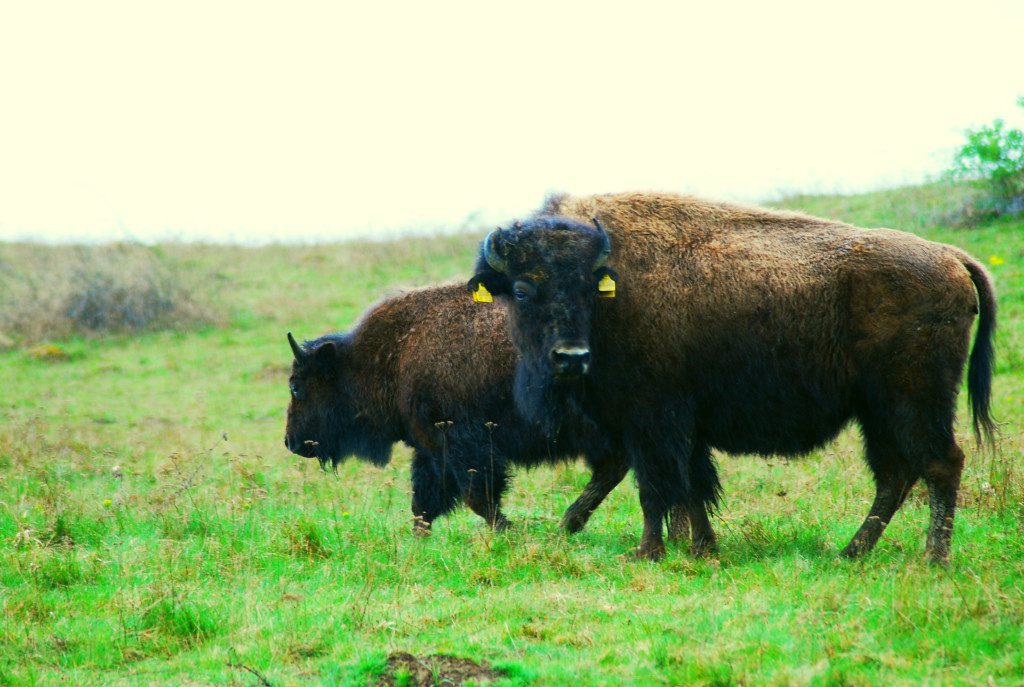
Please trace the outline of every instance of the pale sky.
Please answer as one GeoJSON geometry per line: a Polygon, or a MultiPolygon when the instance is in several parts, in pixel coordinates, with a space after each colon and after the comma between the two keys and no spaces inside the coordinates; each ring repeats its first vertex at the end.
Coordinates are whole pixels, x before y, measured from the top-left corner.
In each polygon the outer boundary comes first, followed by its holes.
{"type": "Polygon", "coordinates": [[[44,240],[185,239],[263,241],[339,238],[461,226],[470,215],[490,224],[530,212],[552,189],[581,193],[650,189],[692,192],[713,197],[756,200],[796,191],[861,190],[919,180],[943,169],[964,128],[1002,116],[1019,126],[1024,112],[1014,101],[1024,93],[1024,1],[703,3],[690,10],[681,3],[498,3],[127,2],[0,2],[0,240],[28,237],[44,240]]]}

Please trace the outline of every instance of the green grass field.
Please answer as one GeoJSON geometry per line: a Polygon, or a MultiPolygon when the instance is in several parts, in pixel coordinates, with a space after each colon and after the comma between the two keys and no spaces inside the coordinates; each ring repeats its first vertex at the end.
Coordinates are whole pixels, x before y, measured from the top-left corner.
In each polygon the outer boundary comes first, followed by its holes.
{"type": "MultiPolygon", "coordinates": [[[[391,653],[450,654],[495,665],[512,685],[673,684],[1022,684],[1024,674],[1024,221],[1004,221],[968,230],[939,229],[924,211],[943,193],[926,187],[848,197],[800,197],[778,203],[867,226],[890,225],[961,246],[989,265],[998,286],[1000,308],[994,409],[1003,429],[995,453],[975,449],[964,409],[958,429],[968,458],[949,569],[934,568],[923,561],[928,501],[920,485],[867,559],[853,563],[836,557],[866,515],[873,491],[855,430],[799,462],[718,455],[726,497],[716,526],[722,552],[715,560],[694,560],[682,544],[657,565],[632,558],[642,525],[634,486],[623,482],[580,535],[565,537],[557,521],[589,476],[580,464],[517,473],[506,504],[515,528],[497,536],[465,509],[439,522],[428,540],[411,536],[409,450],[400,446],[386,470],[350,461],[334,475],[288,453],[282,445],[290,358],[285,331],[307,338],[349,326],[367,305],[398,288],[469,276],[477,237],[418,239],[397,243],[262,248],[160,245],[157,256],[176,270],[195,275],[223,322],[197,330],[57,341],[51,355],[16,348],[0,356],[0,684],[167,685],[306,685],[373,684],[391,653]]],[[[400,672],[389,684],[410,684],[410,675],[400,672]]]]}

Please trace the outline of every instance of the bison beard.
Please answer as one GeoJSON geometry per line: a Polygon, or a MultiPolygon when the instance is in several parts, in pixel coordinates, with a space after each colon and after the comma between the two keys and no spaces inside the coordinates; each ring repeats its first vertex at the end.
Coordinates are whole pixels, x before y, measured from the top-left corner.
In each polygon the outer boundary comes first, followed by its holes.
{"type": "Polygon", "coordinates": [[[586,393],[584,379],[580,379],[562,382],[555,379],[549,370],[528,364],[521,359],[515,371],[514,396],[517,410],[527,422],[532,423],[547,437],[557,438],[564,427],[578,426],[583,427],[592,432],[598,432],[598,428],[590,416],[585,412],[583,400],[586,393]]]}

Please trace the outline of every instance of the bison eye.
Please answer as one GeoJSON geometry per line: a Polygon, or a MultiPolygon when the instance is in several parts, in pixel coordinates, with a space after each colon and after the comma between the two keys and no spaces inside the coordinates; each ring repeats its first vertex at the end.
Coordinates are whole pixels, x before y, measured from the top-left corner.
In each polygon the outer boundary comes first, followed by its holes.
{"type": "Polygon", "coordinates": [[[298,400],[299,396],[298,391],[295,384],[291,384],[290,383],[289,388],[291,395],[294,399],[298,400]]]}
{"type": "Polygon", "coordinates": [[[536,291],[534,286],[524,281],[518,281],[513,284],[512,293],[514,297],[517,301],[524,301],[535,295],[536,291]]]}

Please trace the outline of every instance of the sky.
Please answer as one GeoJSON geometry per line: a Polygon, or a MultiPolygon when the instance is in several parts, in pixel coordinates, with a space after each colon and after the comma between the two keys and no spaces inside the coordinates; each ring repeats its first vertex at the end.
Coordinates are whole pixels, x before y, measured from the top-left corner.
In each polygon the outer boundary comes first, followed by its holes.
{"type": "Polygon", "coordinates": [[[667,3],[309,2],[0,2],[0,240],[88,241],[172,239],[263,243],[393,235],[500,223],[531,212],[549,191],[588,192],[663,190],[758,202],[792,192],[858,191],[919,181],[941,172],[965,129],[1002,117],[1021,127],[1017,97],[1024,94],[1024,1],[878,2],[667,3]]]}

